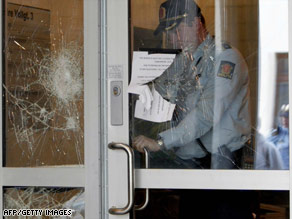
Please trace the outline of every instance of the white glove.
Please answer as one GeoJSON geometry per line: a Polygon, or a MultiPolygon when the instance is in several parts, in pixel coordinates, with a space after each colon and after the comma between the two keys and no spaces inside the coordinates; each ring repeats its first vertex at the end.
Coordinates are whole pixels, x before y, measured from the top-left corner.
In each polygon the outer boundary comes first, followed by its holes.
{"type": "Polygon", "coordinates": [[[150,110],[152,103],[153,99],[153,95],[148,85],[144,85],[139,87],[139,99],[142,103],[146,109],[146,110],[150,110]]]}

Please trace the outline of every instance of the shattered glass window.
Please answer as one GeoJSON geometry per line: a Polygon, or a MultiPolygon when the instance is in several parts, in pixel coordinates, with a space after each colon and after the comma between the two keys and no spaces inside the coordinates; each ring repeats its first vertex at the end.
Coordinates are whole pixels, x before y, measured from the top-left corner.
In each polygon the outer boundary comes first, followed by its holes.
{"type": "Polygon", "coordinates": [[[5,121],[4,128],[4,165],[10,167],[26,167],[60,165],[84,165],[83,111],[83,0],[24,1],[11,0],[6,2],[4,39],[5,43],[5,55],[3,79],[3,96],[5,121]]]}
{"type": "MultiPolygon", "coordinates": [[[[37,213],[34,213],[35,216],[8,216],[3,218],[58,218],[51,210],[60,210],[60,212],[64,209],[70,210],[72,214],[71,218],[81,219],[85,218],[84,189],[82,188],[54,188],[32,187],[8,187],[4,189],[4,209],[26,209],[43,210],[37,213]]],[[[67,211],[66,214],[70,214],[67,211]]]]}
{"type": "Polygon", "coordinates": [[[203,0],[158,0],[149,2],[145,0],[131,0],[130,35],[131,48],[130,59],[132,63],[129,75],[130,80],[128,92],[130,93],[130,143],[136,150],[136,167],[142,167],[143,148],[147,148],[150,154],[150,168],[210,169],[289,169],[289,134],[288,67],[287,63],[288,47],[288,1],[278,1],[250,0],[225,1],[203,0]]]}

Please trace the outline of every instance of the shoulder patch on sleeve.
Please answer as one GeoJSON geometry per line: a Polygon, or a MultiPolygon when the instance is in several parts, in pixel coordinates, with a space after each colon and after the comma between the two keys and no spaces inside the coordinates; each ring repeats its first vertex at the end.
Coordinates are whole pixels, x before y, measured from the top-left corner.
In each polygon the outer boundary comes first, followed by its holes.
{"type": "Polygon", "coordinates": [[[217,75],[219,77],[227,78],[228,79],[232,79],[235,67],[235,64],[231,62],[227,61],[221,61],[217,75]]]}

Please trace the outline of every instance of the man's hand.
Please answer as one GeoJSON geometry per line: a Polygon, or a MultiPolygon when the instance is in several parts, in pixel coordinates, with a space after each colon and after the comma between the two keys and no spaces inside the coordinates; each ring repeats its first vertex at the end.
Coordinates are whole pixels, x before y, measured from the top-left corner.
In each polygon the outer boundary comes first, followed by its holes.
{"type": "Polygon", "coordinates": [[[139,136],[134,138],[133,143],[134,148],[140,152],[144,152],[143,148],[145,148],[145,147],[150,151],[159,151],[161,149],[160,147],[155,140],[152,139],[144,136],[142,135],[139,136]]]}

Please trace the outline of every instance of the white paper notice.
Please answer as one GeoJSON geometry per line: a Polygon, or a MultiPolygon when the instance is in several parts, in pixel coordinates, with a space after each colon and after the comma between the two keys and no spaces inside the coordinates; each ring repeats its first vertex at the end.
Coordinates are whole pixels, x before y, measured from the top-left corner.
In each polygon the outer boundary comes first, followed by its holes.
{"type": "Polygon", "coordinates": [[[133,55],[131,81],[128,88],[128,92],[131,93],[139,94],[139,90],[140,90],[138,87],[151,81],[158,77],[170,66],[173,61],[174,57],[175,59],[175,54],[150,54],[149,56],[148,52],[134,52],[133,55]]]}
{"type": "Polygon", "coordinates": [[[146,109],[140,100],[137,100],[136,105],[134,117],[154,122],[163,122],[171,120],[175,108],[175,104],[172,104],[162,98],[162,96],[155,90],[154,90],[152,106],[151,106],[150,110],[146,110],[146,109]]]}
{"type": "MultiPolygon", "coordinates": [[[[134,52],[133,56],[132,69],[132,76],[130,84],[128,88],[128,93],[140,94],[141,91],[144,84],[149,82],[160,76],[171,64],[175,58],[175,54],[148,54],[148,52],[134,52]]],[[[163,122],[171,120],[175,106],[175,105],[163,99],[161,95],[157,91],[153,90],[153,99],[150,110],[147,110],[139,99],[136,103],[135,116],[137,118],[154,122],[163,122]]]]}

